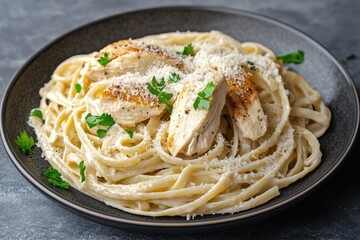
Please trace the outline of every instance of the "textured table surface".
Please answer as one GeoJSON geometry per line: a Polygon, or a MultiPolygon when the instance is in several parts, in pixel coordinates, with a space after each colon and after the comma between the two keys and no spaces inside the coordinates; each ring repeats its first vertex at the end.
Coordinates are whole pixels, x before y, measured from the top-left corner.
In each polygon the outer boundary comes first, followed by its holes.
{"type": "MultiPolygon", "coordinates": [[[[284,238],[299,239],[360,239],[360,180],[359,176],[360,164],[358,158],[360,153],[359,140],[354,150],[340,170],[326,183],[306,199],[288,210],[266,220],[223,232],[186,235],[160,235],[131,232],[113,228],[89,221],[65,210],[45,197],[25,180],[11,162],[5,152],[4,147],[0,144],[0,239],[173,239],[280,239],[284,238]]],[[[2,95],[12,75],[30,56],[42,46],[60,35],[82,24],[110,15],[140,8],[171,5],[171,1],[138,1],[134,0],[122,1],[111,0],[106,1],[94,0],[88,1],[72,0],[60,1],[50,0],[46,1],[0,0],[0,91],[2,95]]],[[[360,1],[339,0],[305,1],[274,0],[264,1],[244,0],[240,1],[232,0],[220,2],[209,0],[182,0],[180,4],[213,5],[225,6],[253,11],[281,20],[309,34],[325,46],[339,59],[351,53],[357,54],[358,58],[350,62],[346,66],[356,83],[358,91],[360,87],[360,16],[360,1]]]]}

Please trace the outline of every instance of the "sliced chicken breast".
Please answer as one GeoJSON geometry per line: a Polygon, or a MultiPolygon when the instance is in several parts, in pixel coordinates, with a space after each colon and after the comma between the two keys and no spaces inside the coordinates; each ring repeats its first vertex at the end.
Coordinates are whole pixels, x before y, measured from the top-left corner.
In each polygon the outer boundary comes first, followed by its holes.
{"type": "Polygon", "coordinates": [[[116,122],[122,125],[133,126],[137,123],[162,114],[165,108],[165,105],[158,102],[158,97],[150,93],[147,88],[145,84],[134,84],[136,83],[128,84],[120,84],[112,85],[108,86],[102,93],[98,99],[96,99],[97,105],[101,112],[109,112],[116,122]]]}
{"type": "Polygon", "coordinates": [[[181,58],[175,54],[155,45],[149,45],[141,42],[130,40],[121,40],[121,41],[113,43],[102,49],[99,53],[95,54],[93,59],[88,62],[89,66],[89,69],[86,75],[91,80],[97,81],[121,75],[128,72],[134,72],[145,73],[150,66],[168,64],[176,68],[182,67],[181,58]],[[102,56],[103,58],[106,52],[110,61],[106,66],[101,65],[98,61],[102,56]]]}
{"type": "Polygon", "coordinates": [[[228,77],[227,80],[228,85],[227,96],[226,95],[227,102],[232,109],[235,115],[236,123],[238,129],[242,132],[243,136],[250,139],[254,141],[264,135],[267,129],[267,117],[263,110],[255,88],[248,76],[243,73],[239,73],[228,77]]]}
{"type": "Polygon", "coordinates": [[[211,147],[217,132],[219,128],[221,113],[225,103],[227,84],[224,76],[220,71],[210,70],[205,73],[195,73],[188,76],[188,80],[184,85],[174,105],[173,111],[171,115],[167,143],[168,148],[171,154],[175,156],[182,153],[188,156],[195,154],[203,154],[211,147]],[[211,99],[211,103],[209,109],[194,109],[194,102],[198,96],[198,93],[204,89],[210,82],[213,82],[215,86],[211,99]]]}

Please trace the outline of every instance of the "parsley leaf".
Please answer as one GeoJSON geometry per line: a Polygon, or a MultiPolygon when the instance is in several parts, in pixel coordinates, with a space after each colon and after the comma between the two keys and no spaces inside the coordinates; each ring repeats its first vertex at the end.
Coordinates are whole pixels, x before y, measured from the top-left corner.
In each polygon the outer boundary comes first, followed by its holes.
{"type": "Polygon", "coordinates": [[[133,132],[130,130],[124,129],[124,131],[131,137],[129,138],[133,138],[133,132]]]}
{"type": "Polygon", "coordinates": [[[288,53],[277,55],[276,54],[276,58],[281,60],[285,63],[292,63],[299,64],[303,62],[304,60],[304,52],[302,50],[298,50],[298,52],[288,53]]]}
{"type": "Polygon", "coordinates": [[[82,91],[82,86],[78,83],[76,83],[75,88],[76,88],[76,92],[79,93],[80,93],[81,89],[82,91]]]}
{"type": "Polygon", "coordinates": [[[68,183],[65,181],[59,181],[52,179],[48,179],[48,183],[54,186],[65,189],[69,189],[69,183],[68,183]]]}
{"type": "Polygon", "coordinates": [[[204,98],[197,97],[193,105],[194,107],[194,109],[209,109],[211,104],[211,101],[207,99],[202,99],[204,98]]]}
{"type": "Polygon", "coordinates": [[[247,61],[248,64],[251,70],[255,71],[256,70],[256,66],[255,65],[252,61],[247,61]]]}
{"type": "Polygon", "coordinates": [[[182,52],[177,51],[176,53],[180,55],[183,55],[194,56],[195,54],[194,50],[191,43],[187,45],[186,45],[183,50],[182,52]]]}
{"type": "Polygon", "coordinates": [[[43,118],[43,116],[41,110],[37,109],[33,109],[30,114],[32,116],[37,117],[41,119],[43,123],[45,122],[43,118]]]}
{"type": "Polygon", "coordinates": [[[79,165],[78,165],[80,169],[81,182],[84,182],[85,180],[85,168],[86,170],[85,162],[83,161],[81,161],[79,165]]]}
{"type": "Polygon", "coordinates": [[[89,112],[85,119],[89,128],[92,128],[98,125],[104,126],[108,126],[110,127],[114,125],[115,123],[114,119],[112,118],[110,114],[106,113],[103,113],[103,114],[99,116],[93,115],[90,113],[89,112]]]}
{"type": "Polygon", "coordinates": [[[103,138],[106,134],[110,127],[114,125],[115,123],[114,119],[112,118],[110,114],[106,113],[103,114],[99,116],[93,115],[90,113],[89,112],[85,118],[86,122],[90,129],[96,126],[102,126],[109,127],[105,130],[106,129],[98,129],[97,132],[99,138],[103,138]]]}
{"type": "Polygon", "coordinates": [[[90,129],[91,128],[92,128],[98,125],[99,125],[99,123],[101,120],[101,118],[97,116],[92,115],[90,112],[85,118],[86,122],[90,129]]]}
{"type": "Polygon", "coordinates": [[[167,93],[163,92],[163,88],[164,89],[166,85],[164,77],[163,79],[162,77],[159,83],[154,76],[152,79],[151,83],[149,83],[148,82],[147,87],[150,92],[158,97],[159,102],[164,104],[167,105],[168,108],[171,114],[173,106],[172,105],[169,101],[172,98],[173,94],[171,93],[167,93]]]}
{"type": "Polygon", "coordinates": [[[177,82],[181,79],[179,74],[175,73],[177,72],[172,72],[170,75],[168,82],[172,83],[176,83],[177,82]]]}
{"type": "Polygon", "coordinates": [[[112,118],[110,114],[103,114],[99,117],[102,117],[101,122],[100,120],[99,125],[104,126],[108,126],[110,127],[114,125],[115,123],[114,119],[112,118]]]}
{"type": "Polygon", "coordinates": [[[51,166],[49,166],[45,172],[44,171],[43,175],[48,178],[48,183],[54,186],[59,187],[64,189],[68,189],[69,187],[69,183],[68,183],[61,178],[61,173],[59,172],[51,166]]]}
{"type": "Polygon", "coordinates": [[[160,82],[157,81],[155,77],[155,75],[152,79],[151,83],[148,83],[147,86],[148,90],[153,94],[158,96],[162,91],[165,87],[166,86],[165,79],[163,78],[161,78],[160,82]]]}
{"type": "Polygon", "coordinates": [[[112,60],[110,60],[108,55],[106,51],[104,54],[104,56],[100,57],[101,58],[97,61],[104,67],[112,60]]]}
{"type": "Polygon", "coordinates": [[[215,88],[215,86],[213,82],[209,82],[211,83],[208,83],[206,87],[201,91],[198,93],[198,97],[199,96],[203,98],[207,98],[211,97],[215,88]]]}
{"type": "Polygon", "coordinates": [[[193,104],[194,109],[209,109],[211,104],[211,99],[210,99],[213,93],[215,88],[215,84],[212,82],[211,82],[207,84],[207,85],[203,90],[198,93],[198,97],[195,100],[193,104]]]}
{"type": "Polygon", "coordinates": [[[348,55],[344,58],[340,60],[342,61],[341,62],[345,64],[350,60],[355,59],[357,56],[353,53],[348,55]]]}
{"type": "Polygon", "coordinates": [[[158,98],[160,103],[161,103],[165,104],[168,108],[170,112],[171,114],[172,112],[173,106],[169,101],[173,96],[173,94],[172,93],[168,93],[162,92],[159,96],[158,98]]]}
{"type": "Polygon", "coordinates": [[[60,172],[59,172],[51,166],[49,166],[45,172],[42,174],[47,177],[55,180],[62,181],[60,172]]]}
{"type": "Polygon", "coordinates": [[[98,129],[97,132],[98,136],[100,139],[104,138],[108,130],[107,128],[107,130],[103,129],[98,129]]]}
{"type": "Polygon", "coordinates": [[[35,143],[34,139],[30,136],[30,138],[25,130],[24,131],[20,131],[20,134],[15,141],[15,142],[18,146],[22,153],[27,154],[25,155],[30,155],[32,149],[35,143]]]}
{"type": "Polygon", "coordinates": [[[159,95],[160,94],[159,90],[155,88],[149,83],[147,85],[148,90],[153,94],[155,95],[159,95]]]}

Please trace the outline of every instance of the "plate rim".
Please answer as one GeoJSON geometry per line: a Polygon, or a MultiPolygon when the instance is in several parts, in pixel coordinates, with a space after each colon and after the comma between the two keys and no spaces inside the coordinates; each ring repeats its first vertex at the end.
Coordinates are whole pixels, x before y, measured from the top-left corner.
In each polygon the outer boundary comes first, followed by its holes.
{"type": "Polygon", "coordinates": [[[224,7],[213,5],[179,5],[170,5],[166,6],[141,8],[129,11],[121,11],[115,14],[97,19],[78,26],[58,36],[45,44],[29,57],[26,61],[15,73],[5,88],[0,107],[1,116],[0,121],[1,138],[7,154],[12,162],[21,174],[34,186],[42,193],[72,212],[75,212],[81,215],[85,214],[85,217],[95,218],[102,221],[110,221],[119,224],[126,224],[147,227],[166,227],[170,228],[199,227],[210,226],[218,224],[224,224],[250,220],[255,217],[261,217],[283,209],[297,202],[329,179],[339,168],[351,151],[358,136],[360,114],[359,101],[359,97],[353,79],[347,71],[327,48],[306,33],[288,24],[274,18],[259,13],[246,10],[224,7]],[[37,57],[63,39],[81,30],[96,24],[113,19],[123,15],[152,11],[161,10],[165,11],[172,10],[195,10],[225,13],[239,15],[255,18],[278,26],[304,38],[327,56],[334,63],[351,87],[354,93],[356,102],[356,125],[350,140],[343,153],[334,166],[322,177],[308,188],[295,195],[294,195],[283,201],[266,208],[250,213],[238,216],[232,215],[228,217],[219,219],[207,219],[203,221],[195,222],[190,221],[186,222],[159,222],[127,219],[108,215],[80,205],[65,199],[59,194],[53,191],[41,184],[35,179],[33,174],[22,165],[10,143],[9,139],[5,134],[5,116],[6,104],[12,87],[20,76],[37,57]]]}

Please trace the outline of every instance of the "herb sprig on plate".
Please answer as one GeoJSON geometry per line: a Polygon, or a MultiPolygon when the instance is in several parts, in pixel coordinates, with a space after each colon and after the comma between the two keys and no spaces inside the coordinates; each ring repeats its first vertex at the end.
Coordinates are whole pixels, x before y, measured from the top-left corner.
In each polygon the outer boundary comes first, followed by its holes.
{"type": "Polygon", "coordinates": [[[69,183],[65,181],[61,178],[61,173],[56,169],[55,169],[51,166],[49,166],[43,174],[44,176],[48,178],[48,183],[52,185],[60,188],[67,189],[69,188],[69,183]]]}
{"type": "Polygon", "coordinates": [[[153,94],[157,96],[158,96],[158,100],[159,102],[164,104],[167,106],[170,113],[172,112],[173,106],[169,101],[173,96],[173,94],[164,92],[163,91],[166,85],[165,80],[164,78],[161,78],[159,82],[157,80],[155,76],[152,79],[151,83],[148,83],[147,86],[148,90],[153,94]]]}
{"type": "Polygon", "coordinates": [[[303,62],[304,62],[304,58],[305,54],[302,50],[299,50],[296,52],[287,53],[276,55],[276,58],[281,60],[285,63],[292,63],[299,64],[303,62]]]}
{"type": "Polygon", "coordinates": [[[104,67],[106,67],[107,64],[110,63],[111,60],[110,59],[107,52],[105,52],[104,55],[99,58],[98,62],[104,67]]]}
{"type": "Polygon", "coordinates": [[[29,136],[25,130],[21,131],[20,130],[20,134],[17,137],[15,141],[15,142],[18,146],[21,152],[26,155],[30,155],[33,147],[34,147],[35,143],[34,139],[30,136],[29,136]]]}
{"type": "Polygon", "coordinates": [[[103,138],[111,127],[112,126],[116,123],[109,113],[103,113],[103,114],[99,116],[93,115],[90,113],[89,112],[85,118],[87,124],[89,128],[94,128],[92,127],[99,126],[108,127],[107,129],[103,129],[99,128],[97,131],[99,138],[103,138]]]}
{"type": "Polygon", "coordinates": [[[187,45],[186,45],[183,50],[182,52],[178,51],[176,53],[180,55],[193,56],[195,56],[195,52],[191,43],[187,45]]]}
{"type": "Polygon", "coordinates": [[[215,88],[215,84],[212,82],[211,82],[207,84],[207,85],[203,90],[198,93],[198,97],[195,100],[193,104],[194,109],[209,109],[211,105],[211,98],[215,88]]]}

